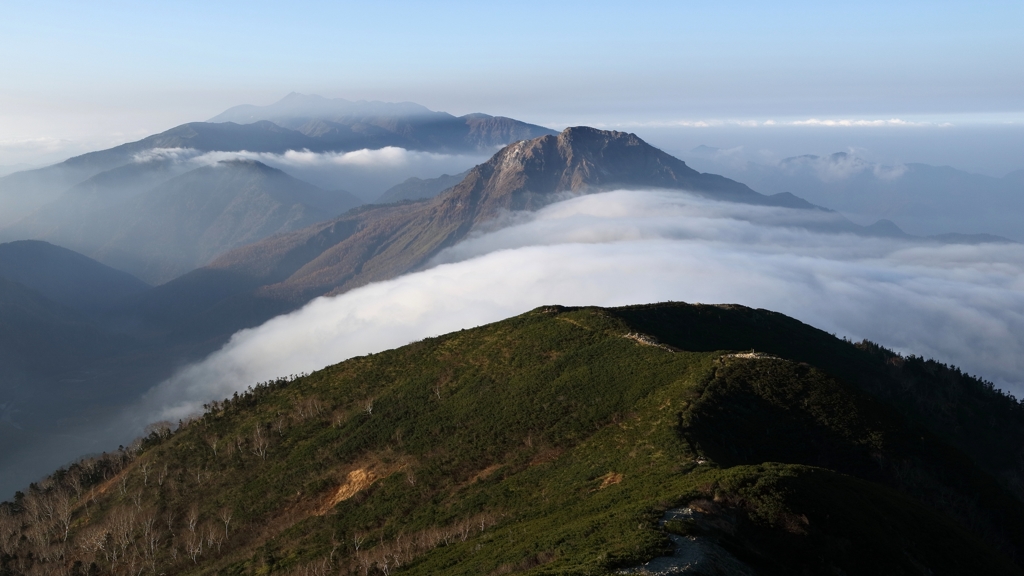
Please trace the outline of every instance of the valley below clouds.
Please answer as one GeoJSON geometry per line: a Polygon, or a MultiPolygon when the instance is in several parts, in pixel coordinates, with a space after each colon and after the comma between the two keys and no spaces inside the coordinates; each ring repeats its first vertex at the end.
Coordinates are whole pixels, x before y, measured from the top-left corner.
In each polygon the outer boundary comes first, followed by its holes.
{"type": "Polygon", "coordinates": [[[664,301],[739,304],[778,311],[850,340],[868,339],[902,353],[936,358],[979,376],[1020,397],[1024,390],[1024,245],[1008,243],[964,245],[819,232],[837,215],[830,212],[766,207],[711,201],[675,191],[617,191],[567,198],[533,213],[507,213],[494,226],[439,254],[425,270],[362,287],[338,296],[318,298],[299,310],[235,334],[222,349],[152,389],[121,421],[137,430],[151,421],[182,418],[201,410],[202,404],[276,377],[313,371],[355,356],[377,352],[431,336],[492,322],[547,304],[613,306],[664,301]]]}

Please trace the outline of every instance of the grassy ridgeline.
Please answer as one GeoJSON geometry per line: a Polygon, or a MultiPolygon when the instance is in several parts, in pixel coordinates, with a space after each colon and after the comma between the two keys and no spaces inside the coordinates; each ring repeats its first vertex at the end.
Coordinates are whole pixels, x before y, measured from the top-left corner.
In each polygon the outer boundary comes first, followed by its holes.
{"type": "Polygon", "coordinates": [[[210,574],[329,573],[502,574],[506,573],[603,574],[633,567],[673,551],[672,534],[683,534],[707,549],[703,567],[744,566],[754,573],[844,572],[850,575],[909,572],[1018,574],[1024,511],[1001,464],[1013,460],[1012,449],[963,428],[942,435],[941,422],[924,410],[954,386],[1001,431],[1021,428],[1020,407],[988,386],[941,365],[915,382],[926,402],[906,402],[907,393],[880,394],[917,361],[891,362],[896,356],[869,345],[854,346],[780,315],[743,308],[668,304],[620,309],[546,307],[508,320],[347,361],[301,378],[273,381],[221,403],[174,433],[157,430],[136,449],[74,465],[0,510],[3,573],[181,573],[210,574]],[[660,522],[665,511],[688,505],[702,514],[700,522],[660,522]],[[722,352],[752,348],[776,355],[732,355],[722,352]],[[965,457],[964,445],[977,447],[979,456],[965,457]]]}

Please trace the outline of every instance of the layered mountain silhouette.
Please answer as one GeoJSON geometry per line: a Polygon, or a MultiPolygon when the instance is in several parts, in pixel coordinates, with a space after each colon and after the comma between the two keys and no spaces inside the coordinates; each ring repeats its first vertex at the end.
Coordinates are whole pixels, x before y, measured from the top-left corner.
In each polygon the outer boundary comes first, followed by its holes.
{"type": "MultiPolygon", "coordinates": [[[[276,104],[266,107],[236,107],[208,122],[191,122],[142,139],[105,150],[84,154],[51,166],[7,175],[0,180],[0,227],[11,224],[56,199],[69,188],[101,173],[132,163],[158,149],[185,149],[197,152],[223,151],[283,154],[288,151],[339,152],[392,146],[431,152],[490,153],[496,148],[518,140],[555,133],[549,129],[508,118],[477,114],[456,117],[446,113],[432,111],[412,103],[358,103],[292,94],[276,104]]],[[[133,170],[160,168],[157,164],[144,163],[133,170]]],[[[22,239],[5,234],[7,239],[22,239]]]]}
{"type": "Polygon", "coordinates": [[[1024,521],[1018,448],[1024,439],[1024,418],[1019,402],[942,363],[899,355],[867,342],[854,344],[777,313],[738,306],[667,304],[615,308],[543,307],[498,323],[430,338],[391,351],[355,358],[302,377],[275,380],[207,406],[204,414],[179,426],[159,425],[132,446],[63,467],[2,509],[0,570],[13,574],[54,573],[69,565],[83,573],[111,573],[126,565],[166,574],[244,573],[477,574],[851,574],[1020,574],[1024,521]]]}
{"type": "MultiPolygon", "coordinates": [[[[0,244],[0,407],[0,484],[9,485],[13,475],[25,480],[22,470],[8,468],[7,456],[29,446],[41,457],[35,469],[49,461],[36,443],[41,435],[51,435],[65,429],[71,419],[80,419],[86,407],[110,407],[118,395],[123,393],[122,382],[102,377],[110,373],[109,359],[131,357],[138,348],[136,340],[118,331],[105,320],[105,313],[151,288],[138,279],[66,249],[35,240],[0,244]]],[[[135,367],[129,362],[119,367],[130,381],[135,367]]]]}
{"type": "Polygon", "coordinates": [[[1018,241],[1024,241],[1019,224],[1024,216],[1024,181],[1013,173],[1001,178],[975,174],[950,167],[911,163],[889,166],[867,161],[853,154],[842,152],[825,156],[807,155],[787,158],[774,165],[732,161],[728,155],[709,147],[697,147],[687,158],[704,169],[740,180],[765,193],[789,191],[814,203],[824,205],[862,221],[885,219],[893,221],[913,234],[928,236],[954,232],[967,236],[999,235],[1018,241]]]}
{"type": "Polygon", "coordinates": [[[515,141],[529,139],[555,132],[549,129],[508,118],[476,113],[459,117],[443,112],[436,112],[411,102],[396,103],[353,101],[292,93],[276,103],[266,106],[243,105],[234,107],[211,119],[210,123],[227,122],[246,124],[267,121],[297,131],[315,141],[308,149],[347,150],[390,146],[438,152],[490,151],[515,141]]]}
{"type": "Polygon", "coordinates": [[[508,211],[537,209],[567,194],[592,192],[620,187],[680,189],[721,200],[756,204],[814,208],[791,195],[764,196],[737,182],[712,174],[703,174],[689,168],[685,163],[643,142],[632,134],[581,127],[567,129],[557,136],[544,136],[510,145],[470,171],[463,180],[435,198],[413,203],[363,206],[334,219],[258,242],[221,255],[207,266],[187,274],[145,295],[137,311],[151,320],[192,326],[188,330],[215,330],[223,336],[300,305],[319,295],[340,293],[371,282],[389,279],[423,266],[435,255],[463,239],[473,230],[508,211]],[[264,311],[246,319],[242,311],[264,311]]]}
{"type": "Polygon", "coordinates": [[[237,160],[221,162],[195,169],[140,192],[137,180],[150,180],[153,171],[174,171],[166,162],[158,162],[156,167],[137,178],[136,163],[115,170],[120,174],[103,173],[71,189],[57,200],[8,229],[8,233],[20,237],[43,239],[70,248],[156,284],[164,282],[207,263],[218,254],[277,233],[298,229],[341,213],[361,202],[345,191],[327,192],[258,162],[237,160]],[[103,180],[112,180],[121,186],[103,186],[103,180]]]}
{"type": "MultiPolygon", "coordinates": [[[[150,151],[162,149],[189,149],[201,152],[218,151],[284,152],[288,150],[300,150],[310,145],[310,139],[300,133],[280,127],[270,122],[262,122],[248,125],[196,123],[182,125],[138,141],[124,144],[110,149],[84,154],[52,166],[12,174],[0,179],[0,205],[11,207],[0,224],[11,223],[54,200],[68,188],[106,171],[131,164],[150,151]]],[[[160,171],[167,167],[157,164],[141,163],[130,169],[137,172],[160,171]]]]}
{"type": "Polygon", "coordinates": [[[0,245],[0,277],[20,284],[59,304],[87,314],[97,314],[121,304],[126,299],[148,290],[150,286],[130,274],[109,267],[70,250],[41,241],[17,241],[0,245]]]}
{"type": "MultiPolygon", "coordinates": [[[[582,194],[625,187],[675,189],[723,201],[813,210],[824,210],[790,194],[762,195],[741,183],[716,175],[697,172],[681,161],[653,147],[632,134],[576,126],[554,136],[544,136],[510,145],[467,173],[463,180],[432,199],[387,205],[364,205],[336,218],[226,252],[210,263],[145,294],[131,313],[181,334],[217,335],[210,342],[220,341],[239,329],[257,325],[271,317],[297,307],[317,296],[340,293],[373,282],[386,280],[425,266],[434,256],[510,211],[537,209],[568,194],[582,194]]],[[[875,236],[908,237],[896,225],[885,221],[863,228],[836,215],[816,227],[821,231],[855,233],[875,236]]]]}

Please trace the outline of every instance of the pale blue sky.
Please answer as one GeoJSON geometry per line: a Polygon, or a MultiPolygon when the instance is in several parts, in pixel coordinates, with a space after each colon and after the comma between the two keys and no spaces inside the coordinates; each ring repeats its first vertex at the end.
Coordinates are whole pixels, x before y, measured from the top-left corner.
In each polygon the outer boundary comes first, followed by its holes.
{"type": "Polygon", "coordinates": [[[169,2],[1,0],[0,15],[0,158],[29,139],[41,147],[129,140],[188,121],[206,119],[235,103],[267,104],[292,91],[358,99],[409,100],[457,114],[475,111],[502,114],[553,126],[582,123],[626,126],[703,120],[834,119],[906,119],[927,122],[1022,122],[1024,107],[1024,2],[781,3],[727,2],[374,2],[169,2]]]}

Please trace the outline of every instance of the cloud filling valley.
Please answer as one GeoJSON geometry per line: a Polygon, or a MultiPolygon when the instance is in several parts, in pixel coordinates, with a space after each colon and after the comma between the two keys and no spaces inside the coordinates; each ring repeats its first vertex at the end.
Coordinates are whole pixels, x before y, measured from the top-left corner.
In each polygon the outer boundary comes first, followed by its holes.
{"type": "Polygon", "coordinates": [[[547,304],[613,306],[664,301],[735,303],[782,312],[829,332],[855,340],[868,339],[906,354],[933,357],[982,377],[1020,397],[1024,391],[1024,245],[1003,243],[958,245],[815,232],[808,229],[836,217],[831,213],[716,202],[677,192],[624,190],[569,198],[533,213],[508,213],[501,224],[439,254],[427,269],[332,297],[318,298],[299,310],[237,334],[222,349],[151,390],[133,411],[136,427],[158,419],[176,419],[198,411],[202,404],[274,377],[312,371],[354,356],[385,350],[427,337],[495,321],[547,304]]]}

